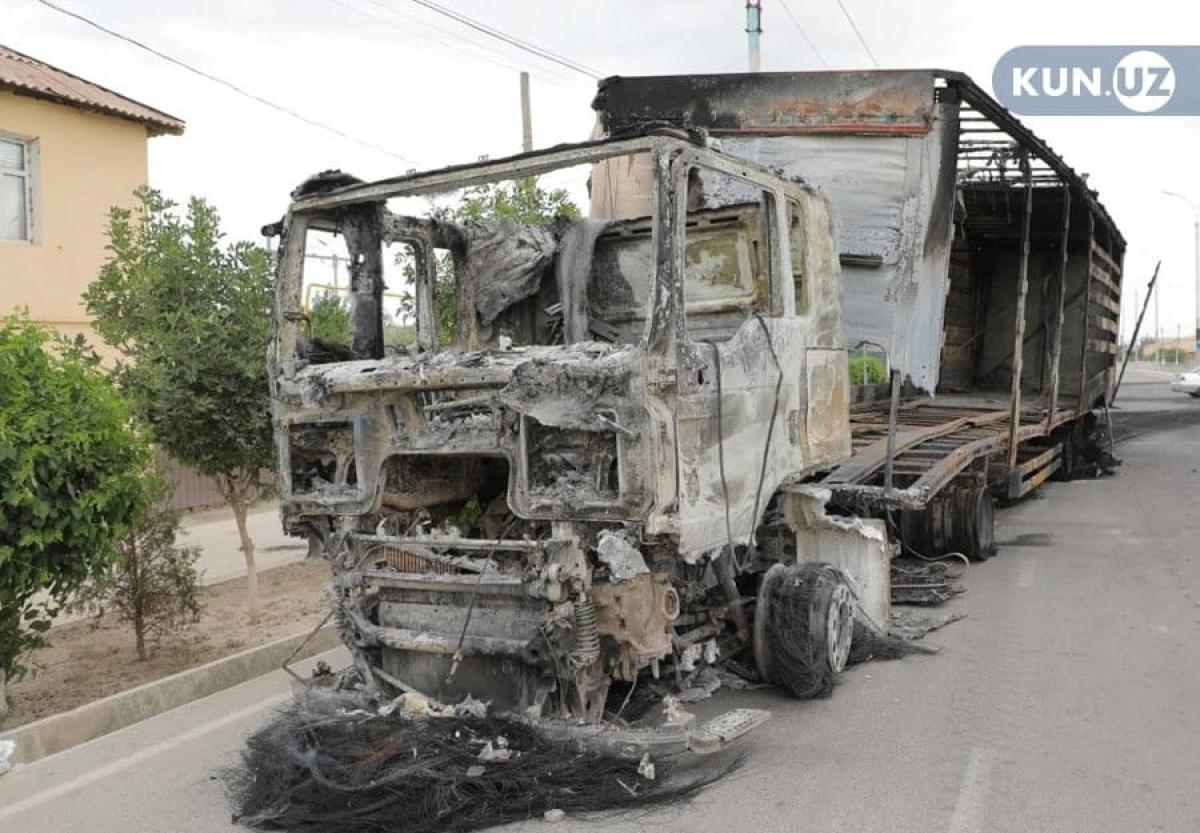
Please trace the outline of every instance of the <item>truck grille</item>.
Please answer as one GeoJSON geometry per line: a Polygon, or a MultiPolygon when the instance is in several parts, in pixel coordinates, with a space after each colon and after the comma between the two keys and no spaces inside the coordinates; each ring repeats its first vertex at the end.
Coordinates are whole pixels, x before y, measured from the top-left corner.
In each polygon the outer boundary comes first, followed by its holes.
{"type": "Polygon", "coordinates": [[[449,574],[453,572],[459,572],[451,565],[432,558],[418,550],[403,547],[385,546],[382,551],[382,559],[389,568],[406,573],[418,573],[449,574]]]}

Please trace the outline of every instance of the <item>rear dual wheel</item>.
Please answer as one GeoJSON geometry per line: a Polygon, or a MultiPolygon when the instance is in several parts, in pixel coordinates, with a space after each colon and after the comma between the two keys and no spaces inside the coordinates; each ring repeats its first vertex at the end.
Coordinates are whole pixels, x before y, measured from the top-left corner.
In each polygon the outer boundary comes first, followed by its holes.
{"type": "Polygon", "coordinates": [[[988,560],[996,551],[994,531],[995,517],[994,501],[985,483],[973,481],[951,486],[922,510],[901,512],[901,533],[906,546],[922,556],[935,557],[954,552],[961,553],[974,562],[988,560]]]}

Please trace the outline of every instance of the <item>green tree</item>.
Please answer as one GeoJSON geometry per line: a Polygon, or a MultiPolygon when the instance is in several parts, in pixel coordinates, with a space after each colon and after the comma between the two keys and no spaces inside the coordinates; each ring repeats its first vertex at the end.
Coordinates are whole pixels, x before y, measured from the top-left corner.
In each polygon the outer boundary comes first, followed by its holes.
{"type": "Polygon", "coordinates": [[[247,525],[247,509],[270,488],[263,476],[274,464],[266,359],[271,303],[269,256],[265,250],[246,242],[224,244],[216,209],[200,198],[191,198],[184,213],[154,190],[142,189],[134,211],[114,207],[109,214],[109,258],[84,296],[98,332],[124,355],[116,371],[121,387],[130,397],[138,416],[150,427],[154,441],[176,459],[215,479],[235,518],[247,569],[249,606],[257,609],[258,591],[254,544],[247,525]]]}
{"type": "Polygon", "coordinates": [[[160,474],[151,471],[144,481],[146,495],[130,531],[117,542],[118,557],[114,570],[85,586],[79,596],[79,605],[99,616],[111,611],[134,629],[135,647],[139,661],[149,659],[149,647],[156,646],[160,640],[199,618],[203,609],[199,593],[199,574],[195,567],[201,551],[196,547],[176,546],[181,514],[167,505],[173,488],[160,474]]]}
{"type": "Polygon", "coordinates": [[[7,713],[6,682],[28,672],[20,659],[28,651],[45,645],[52,617],[77,589],[106,572],[117,557],[113,542],[129,530],[145,498],[139,478],[148,461],[148,448],[133,428],[127,404],[81,343],[69,343],[16,315],[0,321],[0,720],[7,713]]]}
{"type": "MultiPolygon", "coordinates": [[[[547,225],[559,218],[578,220],[582,214],[565,189],[543,189],[534,177],[504,183],[482,185],[466,190],[455,207],[442,206],[434,210],[434,217],[455,222],[482,221],[493,219],[510,219],[516,222],[531,225],[547,225]]],[[[453,339],[456,312],[453,262],[448,254],[438,258],[435,294],[435,315],[440,343],[447,344],[453,339]]],[[[411,255],[402,253],[397,255],[397,262],[404,268],[406,281],[411,285],[415,276],[411,255]]],[[[412,298],[405,303],[406,312],[412,313],[412,298]]]]}
{"type": "Polygon", "coordinates": [[[350,310],[335,293],[323,292],[316,295],[311,302],[308,312],[311,336],[316,339],[343,345],[350,344],[350,310]]]}
{"type": "Polygon", "coordinates": [[[887,380],[887,372],[883,359],[874,355],[853,355],[849,360],[848,365],[850,380],[853,385],[881,384],[887,380]]]}
{"type": "Polygon", "coordinates": [[[451,218],[458,221],[497,219],[510,219],[520,223],[534,225],[547,225],[560,216],[574,221],[581,217],[579,209],[571,200],[568,192],[564,189],[544,190],[534,177],[500,184],[484,185],[469,189],[464,194],[459,204],[450,213],[451,218]]]}

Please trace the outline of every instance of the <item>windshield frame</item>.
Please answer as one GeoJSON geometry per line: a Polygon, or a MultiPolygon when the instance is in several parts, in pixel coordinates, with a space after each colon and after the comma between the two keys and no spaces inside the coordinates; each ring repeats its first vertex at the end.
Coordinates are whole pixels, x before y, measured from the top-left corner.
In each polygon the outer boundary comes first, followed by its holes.
{"type": "MultiPolygon", "coordinates": [[[[776,205],[793,190],[770,170],[709,148],[679,130],[669,130],[623,139],[609,139],[563,146],[496,160],[489,160],[371,182],[354,184],[296,198],[282,221],[273,316],[272,369],[290,377],[305,363],[299,354],[300,333],[306,319],[302,299],[306,236],[309,230],[339,231],[339,217],[371,205],[383,205],[391,198],[433,196],[455,190],[534,176],[564,168],[646,153],[652,156],[655,172],[651,202],[652,245],[656,279],[646,312],[647,322],[643,341],[651,351],[668,351],[683,327],[681,274],[683,268],[687,170],[691,165],[726,172],[774,194],[776,205]],[[676,187],[664,187],[674,180],[676,187]]],[[[432,240],[424,233],[403,234],[416,250],[426,252],[423,284],[416,293],[417,342],[419,349],[438,350],[432,289],[435,273],[432,240]]],[[[780,249],[773,244],[773,265],[778,276],[780,249]]],[[[392,241],[400,239],[393,228],[385,236],[392,241]]]]}

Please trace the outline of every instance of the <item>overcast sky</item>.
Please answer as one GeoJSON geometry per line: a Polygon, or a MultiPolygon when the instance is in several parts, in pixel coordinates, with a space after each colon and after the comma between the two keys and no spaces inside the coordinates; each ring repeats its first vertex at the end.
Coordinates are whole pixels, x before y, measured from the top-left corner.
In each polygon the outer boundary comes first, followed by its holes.
{"type": "MultiPolygon", "coordinates": [[[[281,216],[291,187],[314,171],[336,167],[366,178],[520,151],[518,70],[532,72],[535,146],[585,139],[591,131],[593,80],[492,40],[405,0],[54,0],[60,4],[266,98],[405,158],[374,151],[293,120],[46,8],[33,0],[0,0],[0,42],[178,116],[188,123],[184,137],[160,137],[150,142],[151,183],[176,198],[202,194],[219,207],[230,235],[255,239],[260,225],[281,216]]],[[[1200,202],[1200,119],[1143,116],[1118,118],[1026,118],[1027,123],[1090,180],[1127,237],[1124,330],[1130,331],[1134,289],[1142,295],[1155,259],[1161,258],[1161,330],[1167,335],[1190,328],[1195,304],[1191,213],[1184,204],[1161,195],[1163,189],[1182,191],[1200,202]]],[[[951,0],[843,0],[883,67],[938,67],[965,71],[990,91],[993,64],[1007,49],[1022,44],[1179,44],[1200,36],[1200,10],[1192,3],[1145,0],[1138,2],[1010,0],[1001,7],[951,0]]],[[[609,75],[743,71],[746,67],[743,0],[440,0],[445,5],[609,75]]],[[[832,68],[863,68],[871,65],[834,0],[786,0],[805,32],[832,68]]],[[[763,70],[776,71],[823,68],[778,0],[764,0],[763,70]]]]}

